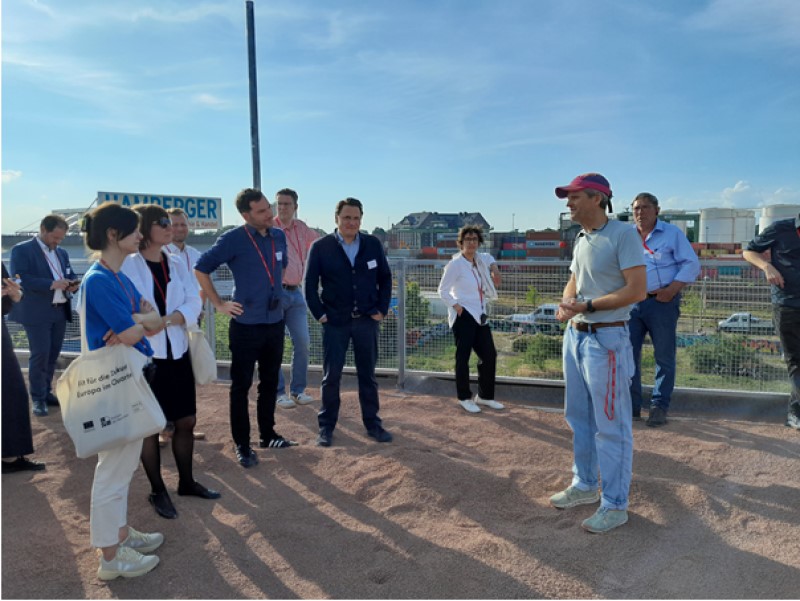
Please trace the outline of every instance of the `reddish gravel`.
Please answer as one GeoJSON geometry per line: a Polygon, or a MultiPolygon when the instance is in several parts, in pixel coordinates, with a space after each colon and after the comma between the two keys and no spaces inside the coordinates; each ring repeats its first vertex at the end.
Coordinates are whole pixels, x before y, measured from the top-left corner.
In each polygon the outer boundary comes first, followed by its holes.
{"type": "MultiPolygon", "coordinates": [[[[364,435],[354,391],[345,392],[341,419],[331,449],[315,447],[316,405],[278,411],[278,430],[302,445],[288,450],[259,450],[260,466],[244,471],[234,460],[228,425],[227,385],[217,383],[199,390],[199,427],[208,437],[196,446],[196,479],[224,493],[219,503],[171,495],[181,517],[170,521],[158,518],[146,501],[149,486],[141,469],[134,477],[129,504],[130,523],[138,529],[165,533],[158,569],[142,578],[101,583],[96,577],[97,558],[89,542],[88,511],[94,460],[77,460],[58,414],[34,419],[36,458],[48,462],[46,472],[2,476],[2,598],[682,598],[800,598],[800,433],[777,425],[704,418],[674,419],[662,430],[635,424],[635,459],[629,524],[607,535],[587,535],[578,525],[595,510],[593,506],[559,511],[548,506],[548,496],[569,484],[572,438],[561,414],[518,401],[508,402],[506,411],[467,415],[449,398],[408,394],[384,387],[382,415],[395,443],[379,445],[364,435]]],[[[178,482],[171,454],[165,454],[165,481],[172,492],[178,482]]]]}

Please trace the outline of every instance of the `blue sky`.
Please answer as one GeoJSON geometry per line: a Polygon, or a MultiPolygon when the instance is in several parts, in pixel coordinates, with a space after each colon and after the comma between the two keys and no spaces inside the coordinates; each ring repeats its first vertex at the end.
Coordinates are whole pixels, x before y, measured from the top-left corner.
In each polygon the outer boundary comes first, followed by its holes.
{"type": "MultiPolygon", "coordinates": [[[[800,2],[793,0],[402,0],[255,0],[263,188],[269,197],[286,185],[300,193],[300,217],[330,232],[335,202],[350,195],[365,202],[365,228],[385,227],[413,211],[481,211],[495,229],[555,227],[562,206],[552,191],[581,172],[598,171],[609,177],[619,209],[641,191],[654,192],[668,208],[751,207],[800,201],[800,2]]],[[[2,5],[2,231],[7,233],[37,221],[52,208],[89,206],[98,190],[223,197],[225,223],[240,222],[232,203],[237,190],[252,184],[244,0],[5,0],[2,5]]]]}

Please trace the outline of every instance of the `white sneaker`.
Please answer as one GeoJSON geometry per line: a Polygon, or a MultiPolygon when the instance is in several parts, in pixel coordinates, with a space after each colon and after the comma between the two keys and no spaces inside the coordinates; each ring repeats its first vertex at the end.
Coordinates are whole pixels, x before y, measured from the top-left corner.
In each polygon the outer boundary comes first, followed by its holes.
{"type": "Polygon", "coordinates": [[[98,577],[102,580],[112,580],[120,576],[127,578],[137,577],[145,574],[157,566],[159,562],[158,556],[152,555],[144,555],[129,547],[119,545],[115,557],[110,561],[106,561],[101,554],[100,563],[97,573],[98,577]]]}
{"type": "Polygon", "coordinates": [[[160,533],[141,533],[128,525],[128,537],[119,545],[123,547],[128,547],[137,551],[143,554],[150,553],[156,550],[164,541],[164,536],[160,533]]]}
{"type": "Polygon", "coordinates": [[[314,398],[307,394],[303,392],[297,394],[292,394],[291,399],[298,405],[306,405],[314,402],[314,398]]]}
{"type": "Polygon", "coordinates": [[[296,407],[295,402],[285,394],[280,394],[277,399],[276,404],[279,407],[287,409],[296,407]]]}
{"type": "Polygon", "coordinates": [[[478,413],[482,410],[476,405],[474,401],[470,399],[464,400],[458,400],[459,404],[469,413],[478,413]]]}
{"type": "Polygon", "coordinates": [[[487,400],[483,399],[478,395],[476,394],[474,401],[476,405],[482,405],[496,410],[500,410],[504,408],[504,405],[494,400],[487,400]]]}

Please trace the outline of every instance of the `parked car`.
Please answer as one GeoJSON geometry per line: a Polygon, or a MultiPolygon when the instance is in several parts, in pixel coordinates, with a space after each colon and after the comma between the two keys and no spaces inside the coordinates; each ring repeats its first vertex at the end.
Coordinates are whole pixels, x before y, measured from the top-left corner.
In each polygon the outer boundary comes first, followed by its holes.
{"type": "Polygon", "coordinates": [[[719,322],[717,328],[718,332],[752,334],[775,334],[775,329],[771,320],[759,318],[749,313],[734,313],[726,319],[719,322]]]}
{"type": "Polygon", "coordinates": [[[546,334],[559,334],[561,331],[561,326],[556,316],[558,305],[554,304],[542,304],[532,312],[524,314],[513,314],[508,319],[524,329],[529,329],[546,334]],[[527,326],[535,326],[535,328],[527,328],[527,326]]]}

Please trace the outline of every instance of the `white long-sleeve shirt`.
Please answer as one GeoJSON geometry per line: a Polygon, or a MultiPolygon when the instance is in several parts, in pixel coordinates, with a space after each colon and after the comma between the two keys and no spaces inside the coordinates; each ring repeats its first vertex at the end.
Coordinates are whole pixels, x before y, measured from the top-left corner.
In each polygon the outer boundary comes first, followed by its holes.
{"type": "MultiPolygon", "coordinates": [[[[196,324],[202,307],[197,282],[187,269],[185,264],[179,256],[162,251],[165,259],[169,261],[170,280],[166,292],[166,315],[178,310],[184,317],[186,324],[196,324]]],[[[146,299],[156,308],[157,305],[154,294],[153,276],[142,254],[137,253],[128,256],[124,261],[121,270],[133,283],[142,295],[146,299]]],[[[180,358],[188,349],[188,338],[185,324],[175,324],[148,338],[156,358],[163,359],[167,358],[167,335],[171,346],[174,358],[180,358]]]]}
{"type": "MultiPolygon", "coordinates": [[[[479,269],[471,262],[459,254],[446,265],[437,292],[448,307],[448,322],[451,329],[458,315],[453,305],[460,304],[480,325],[480,316],[486,312],[487,301],[486,294],[482,292],[483,287],[479,269]]],[[[478,253],[481,259],[487,266],[494,263],[494,259],[489,253],[478,253]]]]}

